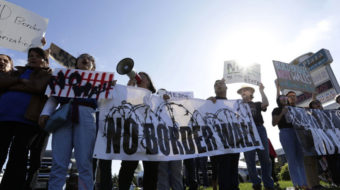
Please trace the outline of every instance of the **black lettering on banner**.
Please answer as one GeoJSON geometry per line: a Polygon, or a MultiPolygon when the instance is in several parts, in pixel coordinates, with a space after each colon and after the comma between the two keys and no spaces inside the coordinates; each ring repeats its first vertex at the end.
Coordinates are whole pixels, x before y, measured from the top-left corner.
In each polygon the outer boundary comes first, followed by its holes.
{"type": "Polygon", "coordinates": [[[63,72],[61,71],[59,71],[57,75],[58,76],[51,76],[49,83],[49,86],[51,90],[51,93],[53,94],[57,93],[55,91],[55,86],[57,85],[61,88],[59,89],[64,89],[65,87],[65,76],[63,72]]]}
{"type": "Polygon", "coordinates": [[[115,123],[113,118],[108,118],[106,122],[107,122],[107,142],[106,153],[111,153],[111,142],[113,146],[113,152],[116,153],[120,153],[121,138],[122,122],[121,123],[122,119],[120,118],[116,118],[116,123],[115,123]]]}
{"type": "Polygon", "coordinates": [[[198,151],[198,153],[202,153],[207,152],[206,147],[203,147],[201,143],[201,142],[203,139],[203,137],[198,135],[198,133],[200,130],[200,126],[192,126],[193,130],[194,137],[195,141],[198,151]]]}
{"type": "Polygon", "coordinates": [[[210,127],[208,126],[202,126],[202,131],[204,138],[206,144],[209,151],[216,150],[217,148],[216,140],[215,139],[213,135],[213,133],[210,127]]]}
{"type": "Polygon", "coordinates": [[[92,87],[92,84],[91,83],[87,83],[83,86],[74,85],[72,88],[76,97],[79,97],[83,95],[87,97],[91,98],[91,96],[89,96],[89,93],[92,87]]]}
{"type": "Polygon", "coordinates": [[[169,135],[168,129],[163,125],[163,124],[159,124],[157,127],[158,145],[159,143],[160,150],[164,155],[168,156],[170,153],[169,135]]]}
{"type": "Polygon", "coordinates": [[[74,72],[71,74],[70,73],[68,84],[69,82],[69,86],[73,86],[72,87],[81,85],[82,78],[80,74],[76,71],[74,72]],[[76,82],[77,83],[73,83],[74,79],[76,82]]]}
{"type": "Polygon", "coordinates": [[[154,125],[151,123],[145,123],[144,126],[144,134],[146,142],[146,154],[158,154],[158,145],[156,136],[155,131],[154,125]]]}
{"type": "Polygon", "coordinates": [[[184,153],[183,148],[180,142],[179,141],[179,132],[178,128],[173,127],[169,127],[170,137],[172,147],[174,156],[175,154],[179,154],[179,152],[182,156],[184,153]]]}
{"type": "Polygon", "coordinates": [[[101,85],[93,87],[91,90],[91,91],[88,97],[90,98],[94,95],[97,95],[98,98],[99,94],[106,91],[106,83],[104,83],[103,89],[101,85]]]}
{"type": "Polygon", "coordinates": [[[228,144],[229,144],[231,148],[236,148],[236,146],[234,136],[232,131],[232,127],[230,123],[226,123],[228,124],[223,124],[221,125],[222,129],[222,132],[225,138],[227,138],[228,142],[228,144]]]}
{"type": "MultiPolygon", "coordinates": [[[[220,140],[222,143],[225,149],[230,148],[229,144],[227,142],[227,136],[225,136],[222,132],[221,128],[222,126],[218,124],[217,124],[214,126],[220,139],[220,140]]],[[[221,124],[224,125],[226,126],[226,124],[221,124]]]]}
{"type": "Polygon", "coordinates": [[[123,143],[123,149],[126,154],[130,155],[136,153],[138,146],[138,131],[139,127],[135,121],[133,119],[129,118],[125,120],[124,124],[123,143]],[[131,143],[130,145],[130,141],[131,139],[131,143]]]}
{"type": "Polygon", "coordinates": [[[249,141],[248,133],[248,129],[247,125],[243,122],[239,123],[241,124],[241,129],[244,135],[244,137],[245,143],[247,147],[252,146],[253,146],[253,143],[249,141]]]}
{"type": "Polygon", "coordinates": [[[186,126],[182,126],[181,128],[180,126],[180,129],[182,140],[183,145],[185,150],[185,154],[194,154],[195,152],[195,148],[192,136],[192,132],[191,128],[186,126]]]}
{"type": "Polygon", "coordinates": [[[244,139],[242,135],[242,133],[240,129],[240,125],[237,123],[233,123],[233,125],[232,125],[235,136],[236,143],[236,147],[240,148],[245,147],[244,139]]]}
{"type": "MultiPolygon", "coordinates": [[[[260,144],[260,142],[256,140],[254,132],[252,129],[252,127],[250,127],[249,134],[252,140],[254,146],[259,146],[260,144]]],[[[248,126],[252,126],[250,121],[248,124],[248,126]]]]}

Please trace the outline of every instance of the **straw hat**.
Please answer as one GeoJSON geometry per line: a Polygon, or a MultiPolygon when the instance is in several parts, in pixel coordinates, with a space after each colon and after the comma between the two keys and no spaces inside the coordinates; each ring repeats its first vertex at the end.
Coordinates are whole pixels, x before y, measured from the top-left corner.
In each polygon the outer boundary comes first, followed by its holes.
{"type": "Polygon", "coordinates": [[[251,91],[253,94],[255,91],[256,90],[252,87],[248,86],[243,86],[236,92],[239,94],[241,94],[241,92],[243,89],[251,91]]]}

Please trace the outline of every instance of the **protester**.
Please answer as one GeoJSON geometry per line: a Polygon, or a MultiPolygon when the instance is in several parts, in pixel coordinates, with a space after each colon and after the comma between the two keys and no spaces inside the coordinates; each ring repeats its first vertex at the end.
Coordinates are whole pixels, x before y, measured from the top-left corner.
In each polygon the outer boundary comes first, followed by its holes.
{"type": "MultiPolygon", "coordinates": [[[[324,187],[320,185],[320,180],[318,174],[318,160],[317,156],[313,155],[307,155],[305,156],[304,157],[304,164],[307,182],[309,188],[313,190],[325,189],[324,188],[324,187]]],[[[312,109],[319,109],[323,110],[323,107],[320,101],[316,99],[312,101],[311,101],[309,105],[309,108],[312,109]]]]}
{"type": "Polygon", "coordinates": [[[275,171],[275,159],[277,156],[276,152],[269,138],[268,137],[269,151],[269,155],[271,160],[272,168],[272,178],[275,184],[275,188],[280,188],[279,183],[279,179],[278,181],[277,175],[275,171]]]}
{"type": "MultiPolygon", "coordinates": [[[[170,188],[173,190],[183,190],[183,165],[182,160],[176,160],[174,161],[163,161],[159,163],[158,170],[158,178],[157,189],[160,190],[170,190],[170,188]]],[[[158,90],[157,94],[162,97],[165,101],[169,100],[171,98],[165,92],[167,91],[163,88],[158,90]]]]}
{"type": "MultiPolygon", "coordinates": [[[[185,172],[185,183],[189,188],[189,190],[197,190],[198,186],[198,184],[196,174],[196,168],[195,159],[193,158],[189,159],[186,159],[182,162],[184,162],[185,172]]],[[[186,187],[183,188],[186,189],[186,187]]]]}
{"type": "Polygon", "coordinates": [[[284,150],[286,158],[287,158],[290,175],[294,186],[297,188],[302,188],[307,189],[307,183],[304,165],[303,159],[304,159],[302,148],[298,140],[297,136],[295,132],[292,124],[286,121],[285,115],[288,111],[287,107],[289,99],[291,105],[295,105],[296,96],[294,99],[294,92],[288,92],[287,96],[281,95],[277,98],[277,103],[278,107],[273,110],[272,115],[273,119],[272,120],[272,125],[274,126],[278,125],[280,131],[279,135],[281,144],[284,150]]]}
{"type": "MultiPolygon", "coordinates": [[[[157,188],[157,184],[158,166],[159,162],[153,161],[143,161],[144,174],[143,179],[143,189],[150,190],[156,190],[157,188]]],[[[138,165],[138,161],[129,161],[123,160],[121,163],[121,167],[119,173],[119,189],[122,190],[128,190],[130,187],[133,177],[134,172],[138,165]]],[[[141,81],[142,82],[138,83],[134,79],[130,79],[128,83],[129,86],[133,86],[137,85],[138,87],[147,89],[154,93],[156,92],[155,88],[148,74],[144,72],[139,72],[139,76],[141,77],[141,81]]]]}
{"type": "Polygon", "coordinates": [[[8,161],[5,173],[2,180],[0,189],[4,190],[9,189],[14,189],[18,190],[23,189],[25,182],[27,162],[27,154],[29,143],[38,130],[38,121],[40,113],[47,99],[47,98],[44,94],[51,75],[51,71],[49,65],[48,56],[45,51],[40,48],[30,48],[28,52],[28,64],[24,67],[16,67],[17,71],[11,71],[8,77],[2,78],[0,81],[1,94],[0,99],[0,150],[0,158],[6,157],[9,145],[11,142],[11,147],[8,161]]]}
{"type": "MultiPolygon", "coordinates": [[[[13,62],[10,56],[4,54],[0,54],[0,80],[6,80],[7,77],[10,77],[9,74],[12,69],[13,71],[13,62]]],[[[8,147],[7,150],[0,150],[0,152],[4,152],[4,153],[4,154],[1,154],[2,157],[0,159],[0,171],[2,171],[3,164],[5,163],[7,157],[7,153],[5,154],[5,152],[9,152],[8,151],[9,145],[10,144],[1,146],[1,148],[4,147],[4,148],[8,147]]],[[[3,92],[1,91],[3,90],[1,87],[0,92],[0,96],[3,92]]],[[[10,143],[10,141],[7,141],[7,143],[10,143]]],[[[5,89],[4,90],[5,92],[5,89]]]]}
{"type": "MultiPolygon", "coordinates": [[[[96,133],[96,127],[95,110],[97,106],[97,102],[96,99],[88,98],[75,98],[72,103],[71,116],[64,124],[64,125],[54,131],[52,135],[52,168],[50,173],[49,186],[49,190],[61,190],[64,186],[72,153],[72,149],[74,148],[74,154],[76,161],[79,175],[78,180],[78,185],[79,189],[89,190],[94,188],[92,165],[92,159],[96,133]]],[[[72,98],[56,97],[50,97],[44,108],[43,112],[41,113],[40,122],[44,124],[59,103],[62,106],[69,102],[72,98]]],[[[76,61],[76,69],[94,71],[96,67],[94,58],[88,54],[81,54],[76,61]]]]}
{"type": "Polygon", "coordinates": [[[266,96],[264,92],[264,86],[260,83],[259,90],[262,98],[262,102],[252,102],[254,92],[254,88],[246,86],[239,89],[237,93],[241,95],[243,102],[248,104],[251,110],[253,118],[264,148],[263,150],[259,149],[250,151],[244,153],[249,174],[250,179],[253,184],[253,189],[257,190],[261,190],[261,179],[262,179],[265,189],[273,189],[274,185],[273,179],[271,178],[271,174],[272,170],[270,161],[269,156],[269,150],[266,130],[263,124],[264,122],[262,116],[261,111],[266,111],[267,107],[269,104],[266,96]],[[257,174],[255,158],[255,153],[257,153],[261,166],[262,174],[262,178],[260,179],[257,174]]]}
{"type": "Polygon", "coordinates": [[[196,176],[199,188],[201,186],[203,186],[203,189],[205,189],[209,186],[208,181],[207,165],[208,157],[197,157],[199,158],[195,158],[196,170],[196,176]],[[201,182],[199,173],[201,172],[203,180],[203,185],[201,182]]]}
{"type": "Polygon", "coordinates": [[[183,169],[182,160],[178,160],[174,161],[163,161],[159,163],[158,174],[158,178],[157,189],[160,190],[171,190],[169,189],[176,190],[183,190],[183,179],[182,181],[183,175],[183,169]]]}
{"type": "MultiPolygon", "coordinates": [[[[239,153],[236,153],[232,154],[226,154],[215,156],[214,157],[217,161],[218,165],[217,169],[217,173],[219,188],[221,190],[237,190],[239,189],[238,170],[238,164],[240,155],[239,153]]],[[[215,95],[217,96],[208,98],[208,100],[212,100],[210,101],[215,102],[218,100],[227,100],[227,87],[225,83],[224,79],[221,80],[216,80],[214,85],[215,93],[215,95]]],[[[269,157],[268,159],[268,164],[269,162],[269,157]]]]}
{"type": "Polygon", "coordinates": [[[13,71],[13,62],[10,56],[4,54],[0,54],[0,73],[6,73],[11,71],[12,69],[13,71]]]}

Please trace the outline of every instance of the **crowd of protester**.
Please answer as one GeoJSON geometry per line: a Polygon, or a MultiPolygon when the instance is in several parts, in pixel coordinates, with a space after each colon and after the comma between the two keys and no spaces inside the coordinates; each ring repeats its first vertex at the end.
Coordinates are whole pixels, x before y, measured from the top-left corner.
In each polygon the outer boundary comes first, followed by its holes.
{"type": "MultiPolygon", "coordinates": [[[[64,106],[71,101],[72,103],[71,116],[66,124],[52,133],[52,155],[53,161],[49,181],[49,190],[61,190],[65,185],[68,168],[73,150],[77,164],[78,174],[78,189],[94,190],[96,175],[100,174],[100,185],[96,188],[103,190],[112,189],[111,161],[103,160],[93,160],[92,156],[98,126],[96,116],[97,100],[88,98],[78,98],[46,97],[45,92],[52,72],[49,66],[49,53],[40,48],[32,48],[28,50],[27,66],[13,68],[13,61],[9,55],[0,54],[0,169],[2,169],[7,157],[8,161],[0,186],[0,190],[25,189],[33,189],[42,157],[50,135],[42,129],[56,108],[64,106]],[[30,166],[27,170],[28,154],[30,166]],[[94,172],[96,167],[99,172],[94,172]]],[[[191,190],[196,190],[201,186],[205,187],[210,186],[207,174],[207,163],[209,159],[212,167],[212,179],[211,184],[214,190],[239,190],[239,183],[238,166],[240,157],[238,153],[199,158],[165,162],[143,161],[144,174],[142,186],[146,190],[182,190],[186,185],[191,190]],[[200,173],[202,173],[202,184],[200,178],[200,173]]],[[[320,158],[316,156],[305,156],[297,137],[292,124],[286,121],[287,106],[296,106],[296,92],[291,91],[284,95],[280,95],[280,87],[276,82],[278,91],[277,106],[272,112],[272,126],[278,125],[280,141],[286,156],[293,185],[297,189],[322,189],[318,175],[318,162],[320,158]]],[[[263,101],[253,102],[255,89],[249,86],[244,86],[237,91],[244,103],[249,105],[258,132],[264,149],[258,149],[250,151],[244,153],[245,159],[253,189],[258,190],[262,189],[271,190],[278,186],[278,180],[273,172],[276,154],[268,138],[261,111],[266,111],[269,104],[262,83],[258,87],[263,101]],[[256,156],[261,166],[261,175],[256,168],[256,156]]],[[[139,161],[128,161],[122,160],[117,183],[120,190],[129,190],[132,180],[139,161]]],[[[333,183],[340,185],[339,155],[330,155],[321,158],[326,160],[332,176],[333,183]]],[[[76,61],[76,69],[94,71],[96,67],[94,58],[88,54],[81,54],[76,61]]],[[[143,88],[155,93],[156,91],[150,76],[144,72],[140,72],[141,82],[137,83],[133,78],[129,80],[128,85],[143,88]]],[[[214,82],[215,96],[209,97],[208,101],[227,100],[227,88],[224,79],[214,82]]],[[[312,109],[323,109],[321,102],[315,99],[308,106],[312,109]]],[[[336,96],[336,102],[340,105],[340,96],[336,96]]],[[[166,100],[170,97],[162,97],[166,100]]]]}

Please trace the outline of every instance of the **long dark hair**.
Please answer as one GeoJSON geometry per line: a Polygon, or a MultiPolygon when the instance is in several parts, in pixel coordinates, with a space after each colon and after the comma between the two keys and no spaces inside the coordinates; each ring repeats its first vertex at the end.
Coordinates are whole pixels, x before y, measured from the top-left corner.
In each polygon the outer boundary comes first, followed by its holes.
{"type": "Polygon", "coordinates": [[[153,93],[157,92],[156,91],[156,90],[150,77],[147,73],[143,72],[139,72],[139,74],[142,74],[146,76],[149,82],[149,85],[148,90],[149,90],[153,93]]]}
{"type": "Polygon", "coordinates": [[[286,105],[284,105],[280,102],[280,98],[283,97],[287,97],[284,95],[279,95],[276,100],[278,107],[281,108],[284,106],[286,105]]]}
{"type": "Polygon", "coordinates": [[[39,56],[45,60],[48,65],[49,65],[49,60],[48,58],[49,56],[47,52],[41,48],[37,47],[33,47],[35,48],[30,48],[28,51],[28,57],[29,55],[29,54],[33,51],[39,55],[39,56]]]}
{"type": "Polygon", "coordinates": [[[82,53],[84,54],[79,55],[76,59],[75,69],[78,69],[77,64],[78,60],[83,57],[87,57],[88,58],[92,61],[93,65],[92,64],[93,68],[92,70],[94,71],[96,69],[96,65],[94,57],[87,53],[82,53]]]}

